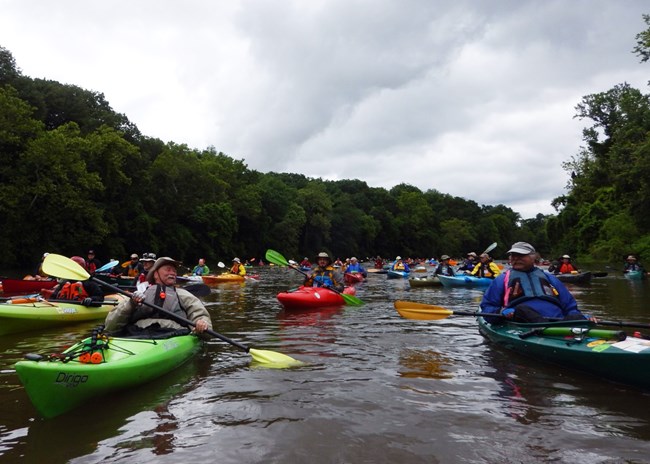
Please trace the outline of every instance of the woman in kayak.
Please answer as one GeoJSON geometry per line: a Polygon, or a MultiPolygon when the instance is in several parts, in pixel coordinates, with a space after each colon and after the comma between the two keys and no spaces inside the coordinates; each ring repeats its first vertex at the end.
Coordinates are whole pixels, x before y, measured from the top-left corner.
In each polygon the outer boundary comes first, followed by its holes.
{"type": "MultiPolygon", "coordinates": [[[[536,267],[535,262],[537,254],[533,246],[525,242],[516,242],[509,251],[511,269],[496,277],[484,294],[480,307],[483,313],[491,313],[500,314],[516,322],[545,322],[551,320],[577,320],[589,319],[578,310],[576,300],[566,288],[555,276],[536,267]]],[[[498,323],[501,319],[486,317],[487,322],[498,323]]]]}
{"type": "Polygon", "coordinates": [[[493,279],[497,277],[501,272],[499,268],[493,261],[487,253],[482,253],[479,258],[479,261],[471,272],[470,274],[477,277],[482,278],[488,278],[493,279]]]}
{"type": "Polygon", "coordinates": [[[246,271],[245,266],[241,264],[241,262],[239,258],[235,257],[233,260],[233,264],[230,270],[230,273],[235,274],[242,276],[246,276],[246,271]]]}
{"type": "Polygon", "coordinates": [[[181,263],[168,257],[161,257],[156,260],[147,276],[147,280],[151,285],[143,292],[137,291],[132,294],[131,298],[121,301],[114,310],[108,313],[105,323],[105,330],[112,334],[153,337],[188,333],[189,330],[171,316],[141,303],[144,302],[161,307],[183,319],[187,319],[195,324],[195,333],[202,334],[212,327],[210,316],[200,299],[184,289],[175,287],[177,272],[177,268],[181,263]]]}
{"type": "Polygon", "coordinates": [[[555,272],[557,274],[566,274],[577,273],[578,271],[577,267],[571,262],[570,256],[566,254],[562,256],[561,261],[555,272]]]}
{"type": "Polygon", "coordinates": [[[336,271],[332,265],[330,256],[325,252],[320,252],[316,258],[317,266],[313,268],[311,273],[304,281],[303,285],[309,287],[315,286],[318,287],[332,287],[340,292],[344,290],[343,278],[340,272],[336,271]]]}

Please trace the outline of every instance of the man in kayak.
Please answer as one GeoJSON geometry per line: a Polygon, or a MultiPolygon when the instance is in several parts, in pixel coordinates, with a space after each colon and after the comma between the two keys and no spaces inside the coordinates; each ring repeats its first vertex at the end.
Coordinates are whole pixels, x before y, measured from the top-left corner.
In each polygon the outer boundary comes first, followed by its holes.
{"type": "Polygon", "coordinates": [[[189,328],[185,327],[171,316],[141,303],[145,302],[162,308],[194,323],[196,333],[201,334],[212,327],[210,316],[203,304],[198,298],[186,290],[175,287],[177,272],[177,268],[181,263],[169,257],[162,257],[157,259],[148,273],[147,280],[151,285],[143,292],[137,291],[132,294],[131,298],[120,302],[115,309],[108,314],[105,323],[105,330],[112,334],[139,336],[150,338],[163,335],[171,335],[187,333],[189,328]]]}
{"type": "Polygon", "coordinates": [[[638,263],[638,261],[636,257],[632,255],[629,255],[626,259],[623,272],[626,273],[632,271],[638,271],[645,272],[645,271],[642,265],[638,263]]]}
{"type": "Polygon", "coordinates": [[[363,266],[359,263],[357,258],[356,257],[352,257],[344,272],[349,273],[361,273],[365,279],[366,276],[367,278],[367,272],[363,266]]]}
{"type": "Polygon", "coordinates": [[[440,275],[452,277],[455,275],[453,268],[449,263],[450,257],[447,255],[442,255],[440,258],[440,262],[434,272],[434,275],[440,275]]]}
{"type": "MultiPolygon", "coordinates": [[[[490,313],[501,314],[507,318],[516,322],[544,322],[550,320],[579,320],[588,318],[578,310],[576,300],[566,288],[555,276],[536,267],[535,262],[537,254],[533,246],[526,242],[516,242],[509,251],[511,269],[496,277],[484,294],[480,307],[483,313],[490,313]]],[[[491,323],[495,323],[501,320],[496,318],[485,318],[491,323]]]]}
{"type": "Polygon", "coordinates": [[[392,266],[391,265],[391,270],[395,271],[399,271],[410,272],[410,269],[407,263],[406,263],[402,260],[401,256],[397,256],[392,266]]]}
{"type": "Polygon", "coordinates": [[[192,269],[191,274],[195,276],[199,276],[208,275],[210,274],[210,270],[208,266],[205,264],[205,260],[204,258],[200,258],[197,265],[192,269]]]}
{"type": "Polygon", "coordinates": [[[316,258],[317,266],[313,268],[311,273],[304,281],[303,285],[309,287],[315,286],[318,287],[330,287],[334,288],[340,292],[344,289],[342,274],[334,269],[334,268],[331,264],[332,261],[328,253],[324,252],[320,252],[316,258]]]}

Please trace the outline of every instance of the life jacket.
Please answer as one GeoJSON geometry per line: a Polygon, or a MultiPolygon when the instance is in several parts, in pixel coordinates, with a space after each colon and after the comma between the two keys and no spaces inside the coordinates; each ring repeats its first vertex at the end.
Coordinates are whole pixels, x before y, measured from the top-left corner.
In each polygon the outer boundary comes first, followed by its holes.
{"type": "Polygon", "coordinates": [[[140,263],[132,264],[130,263],[127,267],[127,275],[130,277],[136,277],[140,274],[141,270],[140,263]]]}
{"type": "Polygon", "coordinates": [[[498,268],[492,261],[485,263],[479,262],[475,267],[471,274],[483,278],[489,278],[494,279],[500,272],[498,268]]]}
{"type": "Polygon", "coordinates": [[[363,272],[363,270],[360,264],[358,263],[354,263],[356,264],[351,264],[347,267],[346,272],[350,273],[353,272],[363,272]]]}
{"type": "Polygon", "coordinates": [[[230,270],[230,271],[232,274],[236,274],[244,276],[246,274],[245,267],[239,263],[235,263],[230,270]]]}
{"type": "Polygon", "coordinates": [[[88,261],[86,267],[86,269],[89,274],[93,274],[96,270],[97,269],[97,265],[92,261],[88,261]]]}
{"type": "Polygon", "coordinates": [[[403,262],[404,261],[400,261],[400,262],[394,264],[393,266],[393,270],[405,270],[405,266],[403,262]]]}
{"type": "Polygon", "coordinates": [[[453,268],[450,265],[446,264],[448,265],[439,264],[435,272],[436,276],[440,274],[444,276],[454,276],[453,268]]]}
{"type": "MultiPolygon", "coordinates": [[[[158,284],[149,286],[144,292],[144,301],[151,304],[158,306],[179,316],[184,319],[187,319],[187,314],[181,304],[174,287],[168,287],[158,284]]],[[[139,305],[133,313],[130,320],[131,324],[141,319],[168,319],[177,322],[174,318],[164,313],[145,305],[139,305]]]]}
{"type": "Polygon", "coordinates": [[[70,300],[77,300],[82,301],[89,296],[84,287],[82,282],[65,282],[61,287],[57,293],[55,299],[70,300]]]}
{"type": "Polygon", "coordinates": [[[524,272],[512,269],[506,271],[504,282],[505,287],[504,300],[504,307],[513,307],[526,301],[533,299],[540,299],[548,301],[560,306],[559,293],[549,281],[545,272],[536,267],[532,272],[524,272]]]}
{"type": "Polygon", "coordinates": [[[570,263],[563,263],[559,268],[559,273],[562,274],[568,274],[578,270],[570,263]]]}
{"type": "Polygon", "coordinates": [[[332,266],[328,266],[323,269],[319,267],[314,270],[309,278],[313,281],[313,285],[317,287],[328,286],[335,286],[339,283],[335,281],[334,274],[334,270],[332,266]]]}

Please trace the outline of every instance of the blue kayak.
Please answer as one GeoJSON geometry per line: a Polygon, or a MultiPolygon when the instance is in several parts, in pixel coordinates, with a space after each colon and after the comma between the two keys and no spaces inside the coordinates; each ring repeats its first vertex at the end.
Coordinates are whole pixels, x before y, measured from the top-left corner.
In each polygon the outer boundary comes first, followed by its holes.
{"type": "Polygon", "coordinates": [[[438,277],[443,286],[448,287],[486,287],[490,285],[493,281],[493,279],[485,278],[481,278],[473,276],[467,275],[462,275],[450,276],[438,275],[438,277]]]}
{"type": "Polygon", "coordinates": [[[408,278],[408,277],[410,273],[405,271],[393,270],[388,270],[387,273],[387,278],[389,279],[393,279],[408,278]]]}

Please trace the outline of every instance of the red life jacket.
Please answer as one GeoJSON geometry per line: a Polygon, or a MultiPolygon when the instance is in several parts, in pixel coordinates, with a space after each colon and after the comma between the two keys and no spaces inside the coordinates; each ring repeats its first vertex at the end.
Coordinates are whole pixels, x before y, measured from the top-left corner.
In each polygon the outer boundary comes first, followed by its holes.
{"type": "Polygon", "coordinates": [[[61,288],[58,293],[55,299],[72,300],[77,300],[81,301],[89,296],[84,287],[82,282],[66,282],[61,288]]]}

